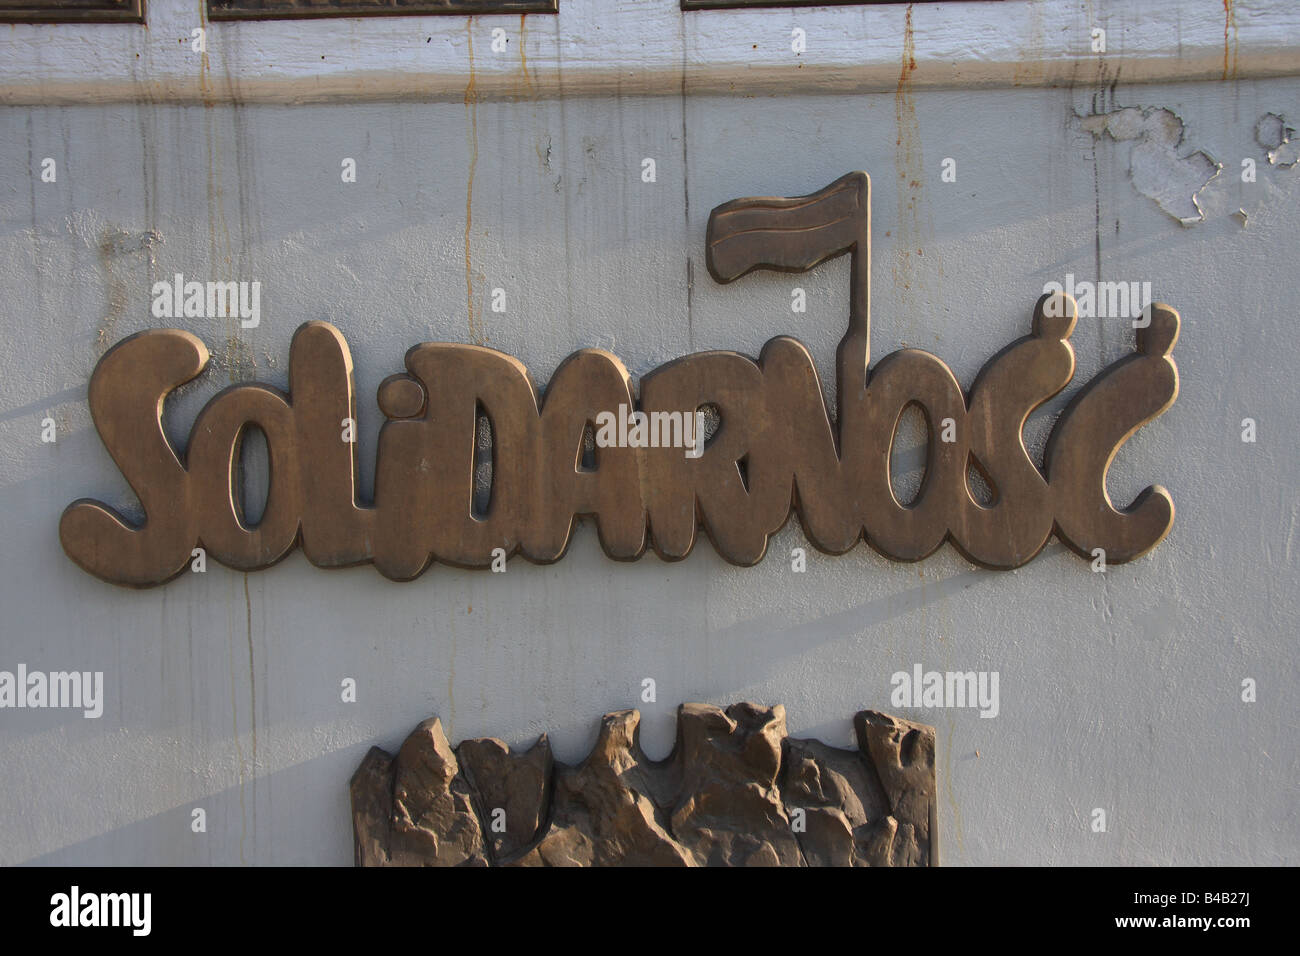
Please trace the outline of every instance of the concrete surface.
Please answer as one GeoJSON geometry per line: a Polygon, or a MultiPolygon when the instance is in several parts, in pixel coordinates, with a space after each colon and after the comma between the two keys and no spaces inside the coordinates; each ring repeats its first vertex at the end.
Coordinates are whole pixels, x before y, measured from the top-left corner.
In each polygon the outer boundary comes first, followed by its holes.
{"type": "MultiPolygon", "coordinates": [[[[1016,88],[914,87],[896,65],[896,90],[821,96],[804,84],[787,96],[601,93],[314,104],[119,101],[0,107],[0,292],[7,340],[0,364],[0,668],[104,671],[104,716],[44,709],[0,711],[0,863],[350,864],[347,778],[371,744],[393,750],[420,719],[438,713],[452,740],[491,734],[519,746],[548,731],[560,760],[579,761],[593,742],[601,712],[639,705],[649,754],[667,755],[680,701],[784,703],[792,734],[849,746],[853,712],[877,707],[937,726],[943,863],[1295,863],[1300,856],[1296,552],[1299,394],[1293,365],[1300,168],[1271,165],[1254,131],[1267,112],[1300,121],[1300,86],[1294,77],[1016,88]],[[357,366],[362,484],[369,495],[379,417],[373,391],[419,340],[477,341],[517,355],[541,384],[570,350],[593,345],[615,350],[636,376],[687,351],[727,347],[755,355],[768,337],[791,332],[810,345],[826,380],[848,311],[847,259],[798,277],[763,273],[720,288],[703,269],[703,230],[711,207],[737,196],[807,193],[858,167],[873,181],[873,357],[913,344],[939,354],[967,386],[987,358],[1027,330],[1030,310],[1048,280],[1142,280],[1183,315],[1178,403],[1121,450],[1110,475],[1111,496],[1124,504],[1149,483],[1165,484],[1178,507],[1172,536],[1143,560],[1099,574],[1057,544],[1012,574],[975,570],[949,547],[919,565],[892,564],[863,546],[840,558],[809,552],[807,573],[791,572],[790,550],[807,544],[788,524],[757,568],[728,567],[705,542],[683,563],[607,561],[586,525],[563,561],[543,568],[512,560],[505,575],[435,568],[412,584],[391,584],[369,567],[327,573],[295,554],[271,570],[242,576],[216,566],[147,592],[119,590],[77,570],[57,544],[58,514],[81,495],[129,508],[131,496],[93,430],[83,396],[94,362],[111,343],[152,325],[149,288],[170,275],[262,282],[262,325],[249,331],[226,319],[186,321],[214,353],[214,367],[166,408],[165,423],[175,442],[221,386],[251,378],[285,387],[288,341],[300,322],[327,318],[346,334],[357,366]],[[1132,142],[1089,133],[1080,117],[1134,106],[1169,109],[1185,127],[1169,163],[1202,149],[1224,168],[1198,195],[1204,220],[1184,227],[1132,181],[1132,142]],[[924,668],[1000,672],[1000,712],[889,707],[891,673],[924,668]],[[808,313],[790,313],[792,287],[808,290],[808,313]],[[358,182],[340,182],[342,158],[358,160],[358,182]],[[57,182],[40,181],[42,158],[56,158],[57,182]],[[494,287],[507,289],[507,313],[490,311],[494,287]],[[1258,442],[1240,441],[1244,417],[1257,420],[1258,442]],[[341,701],[340,681],[357,680],[358,702],[341,701]],[[56,419],[58,442],[40,442],[44,418],[56,419]],[[1258,681],[1258,702],[1242,702],[1242,679],[1258,681]],[[957,159],[957,182],[941,182],[943,159],[957,159]],[[1256,161],[1257,182],[1241,182],[1242,159],[1256,161]],[[641,182],[645,157],[656,159],[657,182],[641,182]],[[644,678],[655,679],[657,702],[640,701],[644,678]],[[1093,808],[1106,810],[1107,832],[1092,832],[1093,808]],[[191,832],[193,809],[206,811],[206,833],[191,832]]],[[[1134,347],[1125,319],[1082,319],[1073,337],[1079,367],[1072,388],[1029,422],[1028,443],[1040,447],[1055,411],[1098,370],[1134,347]]]]}

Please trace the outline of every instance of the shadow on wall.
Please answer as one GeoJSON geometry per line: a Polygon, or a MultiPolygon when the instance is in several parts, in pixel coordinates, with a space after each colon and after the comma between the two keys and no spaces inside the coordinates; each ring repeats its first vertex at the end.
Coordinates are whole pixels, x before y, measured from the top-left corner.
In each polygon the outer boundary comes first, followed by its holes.
{"type": "Polygon", "coordinates": [[[351,865],[353,855],[347,778],[370,747],[362,742],[246,781],[242,784],[201,796],[163,812],[22,862],[26,866],[248,865],[351,865]],[[259,830],[253,808],[254,790],[270,787],[274,796],[266,805],[285,800],[298,806],[297,813],[278,813],[259,830]],[[196,808],[204,811],[205,832],[194,832],[196,808]],[[284,820],[300,822],[285,831],[284,820]]]}

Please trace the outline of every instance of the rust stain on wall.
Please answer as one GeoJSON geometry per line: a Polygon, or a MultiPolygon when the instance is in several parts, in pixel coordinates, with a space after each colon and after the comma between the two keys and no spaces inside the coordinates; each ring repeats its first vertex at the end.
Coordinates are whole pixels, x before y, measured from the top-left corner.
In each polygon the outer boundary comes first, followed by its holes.
{"type": "MultiPolygon", "coordinates": [[[[215,109],[220,100],[218,92],[213,88],[210,61],[205,42],[200,58],[199,85],[204,111],[204,138],[207,162],[207,202],[208,208],[209,270],[228,275],[233,271],[234,251],[224,208],[223,153],[220,133],[221,111],[215,109]]],[[[225,369],[230,383],[234,384],[252,377],[251,369],[241,376],[235,370],[238,364],[232,357],[236,354],[241,328],[238,316],[226,316],[224,324],[227,340],[225,369]]],[[[208,24],[205,3],[199,2],[199,27],[206,31],[208,24]]],[[[193,42],[189,37],[182,37],[179,42],[183,45],[193,42]]],[[[241,234],[240,241],[245,241],[241,234]]]]}
{"type": "Polygon", "coordinates": [[[1237,52],[1238,42],[1237,25],[1235,17],[1235,0],[1222,0],[1225,14],[1224,33],[1224,62],[1222,79],[1227,80],[1230,74],[1235,79],[1237,71],[1237,52]]]}
{"type": "Polygon", "coordinates": [[[477,100],[473,45],[473,17],[467,20],[469,79],[464,98],[469,123],[470,153],[467,188],[464,245],[467,297],[467,309],[469,336],[474,344],[483,345],[485,340],[482,334],[481,323],[477,315],[474,293],[471,253],[472,207],[474,180],[478,155],[477,130],[477,100]]]}
{"type": "Polygon", "coordinates": [[[215,367],[225,372],[230,383],[234,384],[254,380],[259,366],[254,349],[238,335],[230,332],[227,336],[222,350],[212,356],[215,367]]]}
{"type": "Polygon", "coordinates": [[[901,70],[895,98],[896,118],[896,139],[895,160],[898,193],[899,253],[894,269],[894,281],[904,290],[910,290],[913,279],[911,259],[913,255],[921,256],[918,208],[924,166],[914,98],[911,86],[912,75],[917,69],[912,17],[914,8],[909,4],[905,17],[901,70]]]}
{"type": "Polygon", "coordinates": [[[1044,13],[1042,4],[1031,4],[1028,10],[1028,24],[1026,30],[1026,43],[1021,47],[1017,61],[1013,69],[1011,86],[1018,86],[1040,82],[1044,74],[1043,55],[1045,44],[1044,13]]]}
{"type": "Polygon", "coordinates": [[[521,72],[526,87],[530,94],[534,93],[532,79],[528,72],[528,66],[525,46],[526,14],[520,14],[519,42],[519,49],[521,72]]]}

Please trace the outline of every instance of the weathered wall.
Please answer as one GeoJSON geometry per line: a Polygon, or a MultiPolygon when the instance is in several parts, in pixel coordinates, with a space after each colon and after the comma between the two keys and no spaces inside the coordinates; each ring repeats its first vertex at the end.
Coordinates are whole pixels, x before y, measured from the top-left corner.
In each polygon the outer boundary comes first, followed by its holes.
{"type": "MultiPolygon", "coordinates": [[[[98,721],[55,710],[0,711],[0,863],[350,863],[347,778],[372,743],[392,750],[422,717],[439,713],[452,739],[495,734],[518,746],[547,730],[561,760],[581,759],[605,710],[639,705],[649,753],[667,754],[679,701],[784,703],[792,733],[849,746],[854,711],[882,707],[937,726],[944,863],[1296,863],[1300,848],[1296,811],[1297,458],[1294,431],[1300,408],[1292,355],[1300,169],[1270,164],[1255,126],[1270,111],[1300,120],[1300,84],[1291,76],[1140,85],[1103,79],[1057,88],[911,86],[901,31],[888,41],[897,87],[885,92],[782,95],[594,92],[299,105],[138,99],[0,108],[0,301],[8,346],[0,355],[0,668],[104,670],[107,701],[98,721]],[[910,344],[938,353],[967,386],[986,358],[1023,333],[1044,282],[1065,278],[1146,281],[1183,315],[1178,403],[1124,447],[1111,471],[1110,494],[1123,503],[1153,481],[1168,487],[1178,508],[1173,534],[1144,560],[1098,574],[1058,544],[1013,574],[974,569],[949,547],[920,565],[891,564],[864,546],[841,558],[809,554],[807,573],[792,573],[788,553],[806,542],[791,522],[755,569],[728,567],[704,541],[685,562],[611,563],[586,525],[561,563],[491,574],[436,567],[412,584],[391,584],[370,568],[318,571],[296,553],[272,570],[243,576],[215,566],[145,593],[118,589],[86,576],[61,553],[56,532],[61,509],[83,495],[128,508],[131,496],[89,423],[85,384],[107,346],[150,326],[150,285],[173,274],[262,282],[262,325],[186,320],[215,355],[212,369],[166,408],[165,426],[180,443],[203,402],[228,383],[252,378],[285,387],[289,338],[302,321],[327,318],[347,335],[357,367],[363,488],[370,492],[379,417],[373,391],[419,340],[476,341],[517,355],[541,384],[571,350],[594,344],[616,351],[635,376],[685,352],[723,347],[755,355],[768,337],[791,332],[811,346],[825,380],[847,315],[847,259],[797,278],[764,272],[720,288],[703,269],[703,232],[710,208],[735,196],[807,193],[858,167],[873,176],[873,356],[910,344]],[[1185,227],[1134,186],[1131,143],[1087,132],[1080,116],[1132,106],[1168,108],[1185,126],[1178,157],[1202,149],[1225,167],[1198,196],[1205,220],[1185,227]],[[999,671],[1001,712],[890,708],[890,675],[918,663],[929,669],[999,671]],[[790,289],[808,289],[808,313],[791,314],[790,289]],[[340,182],[341,158],[357,159],[358,183],[340,182]],[[1108,833],[1090,832],[1092,808],[1107,809],[1108,833]],[[58,159],[57,183],[40,182],[43,157],[58,159]],[[208,833],[190,833],[193,807],[207,810],[208,833]],[[340,701],[342,678],[358,680],[358,703],[340,701]],[[507,289],[508,312],[490,311],[491,288],[507,289]],[[45,416],[59,422],[57,443],[39,440],[45,416]],[[1258,442],[1241,442],[1242,418],[1258,421],[1258,442]],[[657,681],[657,704],[639,701],[645,677],[657,681]],[[1259,681],[1259,702],[1241,702],[1246,677],[1259,681]],[[1255,159],[1258,182],[1241,182],[1241,159],[1255,159]],[[657,182],[641,182],[644,157],[657,160],[657,182]],[[939,178],[946,157],[957,159],[956,183],[939,178]]],[[[1037,445],[1076,387],[1134,346],[1125,319],[1080,319],[1075,384],[1027,429],[1037,445]]],[[[1158,186],[1180,173],[1173,160],[1154,166],[1158,186]]]]}

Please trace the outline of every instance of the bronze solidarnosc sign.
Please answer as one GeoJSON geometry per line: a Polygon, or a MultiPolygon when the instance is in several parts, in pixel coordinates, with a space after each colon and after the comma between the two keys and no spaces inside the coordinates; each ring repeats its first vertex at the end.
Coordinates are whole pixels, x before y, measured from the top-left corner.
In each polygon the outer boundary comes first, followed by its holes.
{"type": "Polygon", "coordinates": [[[869,369],[869,178],[855,171],[808,197],[735,199],[711,211],[706,260],[713,278],[726,284],[759,267],[798,273],[845,252],[852,256],[849,327],[836,352],[837,413],[832,421],[809,350],[790,336],[771,339],[756,360],[731,351],[700,352],[667,363],[640,379],[639,396],[623,363],[608,351],[587,348],[568,356],[540,395],[522,362],[496,350],[467,344],[423,343],[406,352],[406,372],[383,380],[377,401],[386,419],[378,438],[374,503],[358,501],[352,359],[342,334],[327,322],[307,322],[292,337],[288,393],[262,384],[233,385],[212,398],[198,416],[182,456],[170,445],[160,422],[166,396],[205,370],[209,352],[196,336],[176,329],[148,330],[122,341],[101,358],[89,383],[89,405],[98,433],[145,510],[137,526],[101,502],[82,498],[65,509],[59,528],[64,551],[83,569],[111,583],[140,588],[160,584],[182,572],[198,549],[235,570],[266,569],[299,545],[317,567],[343,567],[369,562],[391,580],[413,580],[434,562],[483,569],[516,553],[541,564],[564,556],[577,516],[594,516],[601,545],[611,559],[637,560],[649,546],[670,561],[690,554],[701,526],[724,559],[746,567],[763,559],[769,538],[796,512],[808,540],[823,553],[844,554],[862,539],[891,560],[920,561],[949,540],[971,561],[992,569],[1013,569],[1031,560],[1054,534],[1079,554],[1121,564],[1148,552],[1170,532],[1175,508],[1165,488],[1148,486],[1129,507],[1115,508],[1106,490],[1106,473],[1120,445],[1173,404],[1178,391],[1178,371],[1170,355],[1180,330],[1177,311],[1158,303],[1146,310],[1134,353],[1107,367],[1074,397],[1053,426],[1041,471],[1022,441],[1026,418],[1070,383],[1076,365],[1069,340],[1078,310],[1068,294],[1044,294],[1033,312],[1031,331],[990,358],[966,395],[945,362],[923,350],[902,348],[869,369]],[[900,503],[890,480],[890,455],[899,421],[908,406],[920,406],[929,424],[925,474],[915,499],[900,503]],[[248,524],[236,492],[242,436],[250,425],[266,434],[270,463],[269,491],[261,520],[248,524]],[[486,508],[476,507],[475,457],[479,417],[486,414],[492,431],[490,500],[486,508]],[[707,444],[683,455],[669,425],[689,431],[694,412],[715,406],[720,424],[707,444]],[[971,468],[985,478],[993,500],[977,501],[968,481],[971,468]],[[595,425],[602,432],[593,456],[586,448],[595,425]]]}

